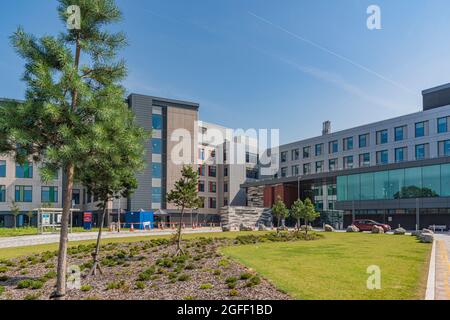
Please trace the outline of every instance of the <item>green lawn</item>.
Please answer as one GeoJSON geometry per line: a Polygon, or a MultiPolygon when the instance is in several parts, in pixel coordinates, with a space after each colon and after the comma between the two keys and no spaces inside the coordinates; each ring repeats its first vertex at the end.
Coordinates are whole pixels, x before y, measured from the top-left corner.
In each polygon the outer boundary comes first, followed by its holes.
{"type": "MultiPolygon", "coordinates": [[[[6,259],[17,258],[34,254],[38,254],[47,251],[54,251],[58,249],[58,244],[54,243],[52,244],[36,245],[32,246],[12,248],[6,248],[0,249],[0,259],[6,259]]],[[[234,238],[239,235],[258,234],[263,234],[260,232],[241,232],[243,233],[235,232],[218,232],[214,233],[210,233],[188,234],[183,235],[183,239],[189,239],[202,237],[223,238],[234,238]]],[[[147,236],[131,237],[124,238],[103,239],[101,244],[114,243],[130,243],[148,240],[158,238],[167,238],[171,237],[170,235],[158,236],[152,235],[147,236]]],[[[75,241],[69,242],[69,246],[77,246],[81,244],[91,244],[96,242],[96,240],[88,240],[86,241],[75,241]]]]}
{"type": "Polygon", "coordinates": [[[325,239],[316,241],[284,243],[269,243],[221,248],[221,251],[225,254],[254,270],[273,282],[278,288],[290,294],[296,299],[333,300],[348,299],[352,300],[379,299],[393,300],[408,299],[424,299],[431,245],[419,243],[415,237],[408,236],[338,233],[327,233],[325,239]],[[366,284],[368,277],[367,268],[372,265],[376,265],[381,268],[382,278],[382,290],[368,290],[366,284]]]}
{"type": "MultiPolygon", "coordinates": [[[[0,238],[9,237],[25,236],[34,235],[38,235],[38,229],[35,227],[22,227],[20,228],[0,228],[0,238]]],[[[98,232],[98,229],[94,229],[87,231],[80,227],[74,227],[72,230],[73,233],[90,232],[98,232]]]]}

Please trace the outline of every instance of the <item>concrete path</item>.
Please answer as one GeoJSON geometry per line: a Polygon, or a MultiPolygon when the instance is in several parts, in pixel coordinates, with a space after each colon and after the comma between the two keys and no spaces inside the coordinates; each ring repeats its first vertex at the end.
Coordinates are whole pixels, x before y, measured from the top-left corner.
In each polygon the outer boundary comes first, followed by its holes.
{"type": "Polygon", "coordinates": [[[435,295],[435,300],[450,300],[450,259],[449,261],[450,253],[450,234],[436,234],[435,237],[436,242],[435,245],[435,295]]]}
{"type": "MultiPolygon", "coordinates": [[[[44,235],[24,236],[18,237],[0,238],[0,248],[10,248],[30,246],[44,244],[59,243],[59,234],[46,234],[44,235]]],[[[123,238],[149,236],[168,235],[175,234],[175,230],[155,230],[153,231],[134,231],[136,232],[123,231],[119,233],[104,232],[101,239],[123,238]]],[[[69,241],[78,241],[93,240],[97,238],[97,232],[88,232],[84,233],[74,233],[69,235],[69,241]]],[[[222,228],[204,228],[200,229],[187,229],[183,230],[183,234],[205,233],[218,232],[222,232],[222,228]]]]}

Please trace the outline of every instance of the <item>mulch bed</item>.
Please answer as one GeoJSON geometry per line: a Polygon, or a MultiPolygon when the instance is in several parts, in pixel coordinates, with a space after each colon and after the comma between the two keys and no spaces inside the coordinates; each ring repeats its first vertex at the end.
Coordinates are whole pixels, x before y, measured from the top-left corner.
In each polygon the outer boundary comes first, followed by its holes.
{"type": "MultiPolygon", "coordinates": [[[[269,282],[245,267],[220,255],[217,250],[219,246],[234,245],[234,240],[198,238],[200,239],[182,241],[185,255],[174,257],[176,247],[170,240],[160,239],[136,243],[103,245],[100,258],[104,274],[93,277],[85,277],[91,266],[93,246],[81,246],[69,249],[68,265],[81,269],[81,287],[69,290],[66,299],[75,300],[179,300],[185,299],[206,300],[282,300],[291,299],[288,295],[279,291],[269,282]]],[[[0,300],[46,300],[54,290],[57,258],[55,252],[48,252],[16,260],[0,261],[0,300]]]]}

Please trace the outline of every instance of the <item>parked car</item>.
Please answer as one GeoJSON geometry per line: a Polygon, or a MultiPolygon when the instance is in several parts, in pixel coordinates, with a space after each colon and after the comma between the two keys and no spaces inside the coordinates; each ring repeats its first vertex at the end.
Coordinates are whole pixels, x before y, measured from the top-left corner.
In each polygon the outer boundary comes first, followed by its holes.
{"type": "Polygon", "coordinates": [[[384,232],[390,231],[391,229],[391,227],[389,225],[376,222],[377,221],[369,220],[355,220],[353,224],[357,227],[358,227],[360,231],[372,231],[372,229],[374,226],[378,226],[383,228],[384,232]]]}

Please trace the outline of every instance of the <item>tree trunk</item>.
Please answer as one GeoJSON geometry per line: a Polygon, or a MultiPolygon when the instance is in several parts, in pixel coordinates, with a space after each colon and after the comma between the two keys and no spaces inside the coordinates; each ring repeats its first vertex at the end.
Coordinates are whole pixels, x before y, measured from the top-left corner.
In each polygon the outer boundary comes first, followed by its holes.
{"type": "Polygon", "coordinates": [[[181,247],[181,240],[182,224],[184,213],[185,208],[183,206],[181,212],[180,217],[180,221],[177,232],[177,241],[176,239],[177,246],[176,255],[183,254],[185,254],[184,253],[181,247]]]}
{"type": "Polygon", "coordinates": [[[280,221],[281,217],[279,215],[277,218],[277,234],[279,234],[280,230],[280,221]]]}
{"type": "Polygon", "coordinates": [[[308,221],[309,220],[305,219],[305,232],[307,236],[308,234],[308,221]]]}
{"type": "Polygon", "coordinates": [[[299,217],[297,220],[297,231],[300,232],[301,228],[301,221],[299,217]]]}
{"type": "Polygon", "coordinates": [[[96,276],[96,274],[97,268],[100,272],[100,274],[103,274],[103,272],[100,265],[98,260],[98,256],[100,251],[100,243],[102,235],[103,225],[104,227],[104,221],[106,214],[107,208],[106,210],[107,202],[105,200],[103,204],[104,206],[101,216],[101,220],[99,229],[98,234],[95,252],[93,254],[92,252],[93,261],[93,265],[90,271],[90,275],[96,276]]]}
{"type": "Polygon", "coordinates": [[[73,188],[74,168],[74,164],[68,163],[65,169],[66,173],[66,179],[64,189],[65,189],[64,198],[64,205],[62,214],[60,239],[58,255],[57,275],[56,292],[53,293],[52,298],[60,299],[66,295],[66,281],[67,259],[67,248],[69,228],[71,205],[72,192],[73,188]]]}

